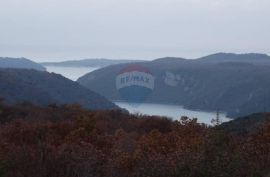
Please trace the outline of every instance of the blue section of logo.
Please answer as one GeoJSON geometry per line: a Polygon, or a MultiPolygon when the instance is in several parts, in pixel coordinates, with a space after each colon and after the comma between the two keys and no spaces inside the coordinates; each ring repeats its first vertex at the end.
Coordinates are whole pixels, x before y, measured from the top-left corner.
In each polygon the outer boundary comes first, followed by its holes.
{"type": "Polygon", "coordinates": [[[124,99],[129,102],[132,103],[141,103],[145,101],[147,97],[152,91],[151,89],[139,86],[133,85],[134,86],[130,86],[119,89],[119,92],[123,98],[124,99]]]}

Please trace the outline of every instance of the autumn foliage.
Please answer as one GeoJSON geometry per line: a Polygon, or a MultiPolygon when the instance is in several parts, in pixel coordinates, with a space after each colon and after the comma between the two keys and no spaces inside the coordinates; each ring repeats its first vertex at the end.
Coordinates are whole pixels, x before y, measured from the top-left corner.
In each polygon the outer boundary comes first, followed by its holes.
{"type": "Polygon", "coordinates": [[[219,127],[211,127],[197,123],[195,119],[190,119],[183,117],[178,121],[173,121],[169,119],[160,117],[139,115],[131,115],[127,113],[118,111],[90,111],[82,109],[78,106],[74,105],[61,106],[51,105],[47,107],[39,107],[25,104],[11,107],[0,105],[0,118],[1,122],[0,133],[0,176],[11,177],[269,177],[270,173],[270,123],[265,123],[258,131],[239,134],[229,132],[219,127]]]}

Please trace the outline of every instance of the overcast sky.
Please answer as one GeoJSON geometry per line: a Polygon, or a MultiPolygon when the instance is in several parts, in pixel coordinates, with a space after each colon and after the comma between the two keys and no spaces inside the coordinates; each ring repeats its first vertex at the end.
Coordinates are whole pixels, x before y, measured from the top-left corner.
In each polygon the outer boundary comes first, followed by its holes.
{"type": "Polygon", "coordinates": [[[264,0],[0,0],[0,56],[25,57],[39,61],[52,61],[70,59],[93,58],[118,58],[151,59],[168,56],[194,58],[216,52],[227,52],[246,53],[253,52],[270,54],[270,0],[264,0]]]}

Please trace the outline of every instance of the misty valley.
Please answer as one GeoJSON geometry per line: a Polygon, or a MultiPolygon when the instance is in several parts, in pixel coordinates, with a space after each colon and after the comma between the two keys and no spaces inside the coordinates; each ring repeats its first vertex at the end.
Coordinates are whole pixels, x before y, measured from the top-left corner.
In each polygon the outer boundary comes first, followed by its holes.
{"type": "MultiPolygon", "coordinates": [[[[202,123],[211,124],[211,120],[215,118],[216,118],[216,111],[198,111],[186,109],[179,105],[162,104],[140,103],[127,102],[123,101],[120,102],[112,100],[115,103],[122,108],[126,109],[132,113],[137,114],[144,114],[153,115],[166,116],[174,119],[177,120],[182,116],[186,116],[194,118],[198,118],[198,121],[202,123]]],[[[91,72],[99,68],[85,67],[76,67],[46,66],[46,68],[48,72],[52,72],[60,74],[72,80],[76,80],[80,77],[89,72],[91,72]]],[[[227,122],[231,119],[227,117],[225,113],[220,113],[220,117],[223,122],[227,122]]]]}

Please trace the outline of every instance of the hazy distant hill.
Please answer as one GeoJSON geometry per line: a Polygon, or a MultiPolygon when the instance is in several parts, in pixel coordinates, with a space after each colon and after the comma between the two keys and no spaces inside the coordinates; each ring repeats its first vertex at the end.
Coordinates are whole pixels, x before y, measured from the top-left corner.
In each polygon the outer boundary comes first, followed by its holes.
{"type": "Polygon", "coordinates": [[[82,60],[75,60],[59,62],[45,62],[41,63],[42,65],[47,66],[54,66],[71,67],[103,67],[115,64],[126,63],[132,63],[137,62],[142,60],[129,60],[123,59],[123,60],[105,59],[84,59],[82,60]]]}
{"type": "Polygon", "coordinates": [[[12,104],[22,102],[30,102],[34,104],[40,105],[57,104],[71,104],[76,103],[80,104],[84,107],[92,109],[113,109],[118,107],[112,103],[101,96],[81,86],[77,83],[72,81],[65,78],[60,75],[55,74],[51,74],[47,72],[42,72],[34,70],[16,69],[0,69],[0,97],[4,98],[7,103],[12,104]]]}
{"type": "Polygon", "coordinates": [[[253,53],[245,54],[224,53],[218,53],[216,54],[215,54],[207,56],[197,59],[198,61],[203,62],[211,62],[215,63],[226,62],[245,62],[255,64],[269,64],[270,62],[270,58],[268,55],[264,54],[253,53]]]}
{"type": "Polygon", "coordinates": [[[46,68],[41,65],[30,60],[25,58],[6,58],[8,57],[4,58],[0,57],[0,68],[16,68],[29,69],[33,69],[42,71],[46,71],[46,68]]]}
{"type": "MultiPolygon", "coordinates": [[[[196,60],[188,60],[180,58],[165,58],[159,59],[149,62],[140,62],[138,64],[150,71],[155,79],[155,85],[153,90],[145,101],[157,103],[163,103],[180,104],[188,108],[214,111],[218,109],[225,111],[232,117],[236,117],[246,115],[257,112],[270,111],[270,65],[270,57],[266,55],[254,54],[237,55],[235,54],[216,54],[196,60]]],[[[103,95],[109,99],[114,100],[123,99],[116,88],[115,80],[120,71],[129,64],[119,64],[100,69],[86,75],[78,79],[79,83],[103,95]]]]}

